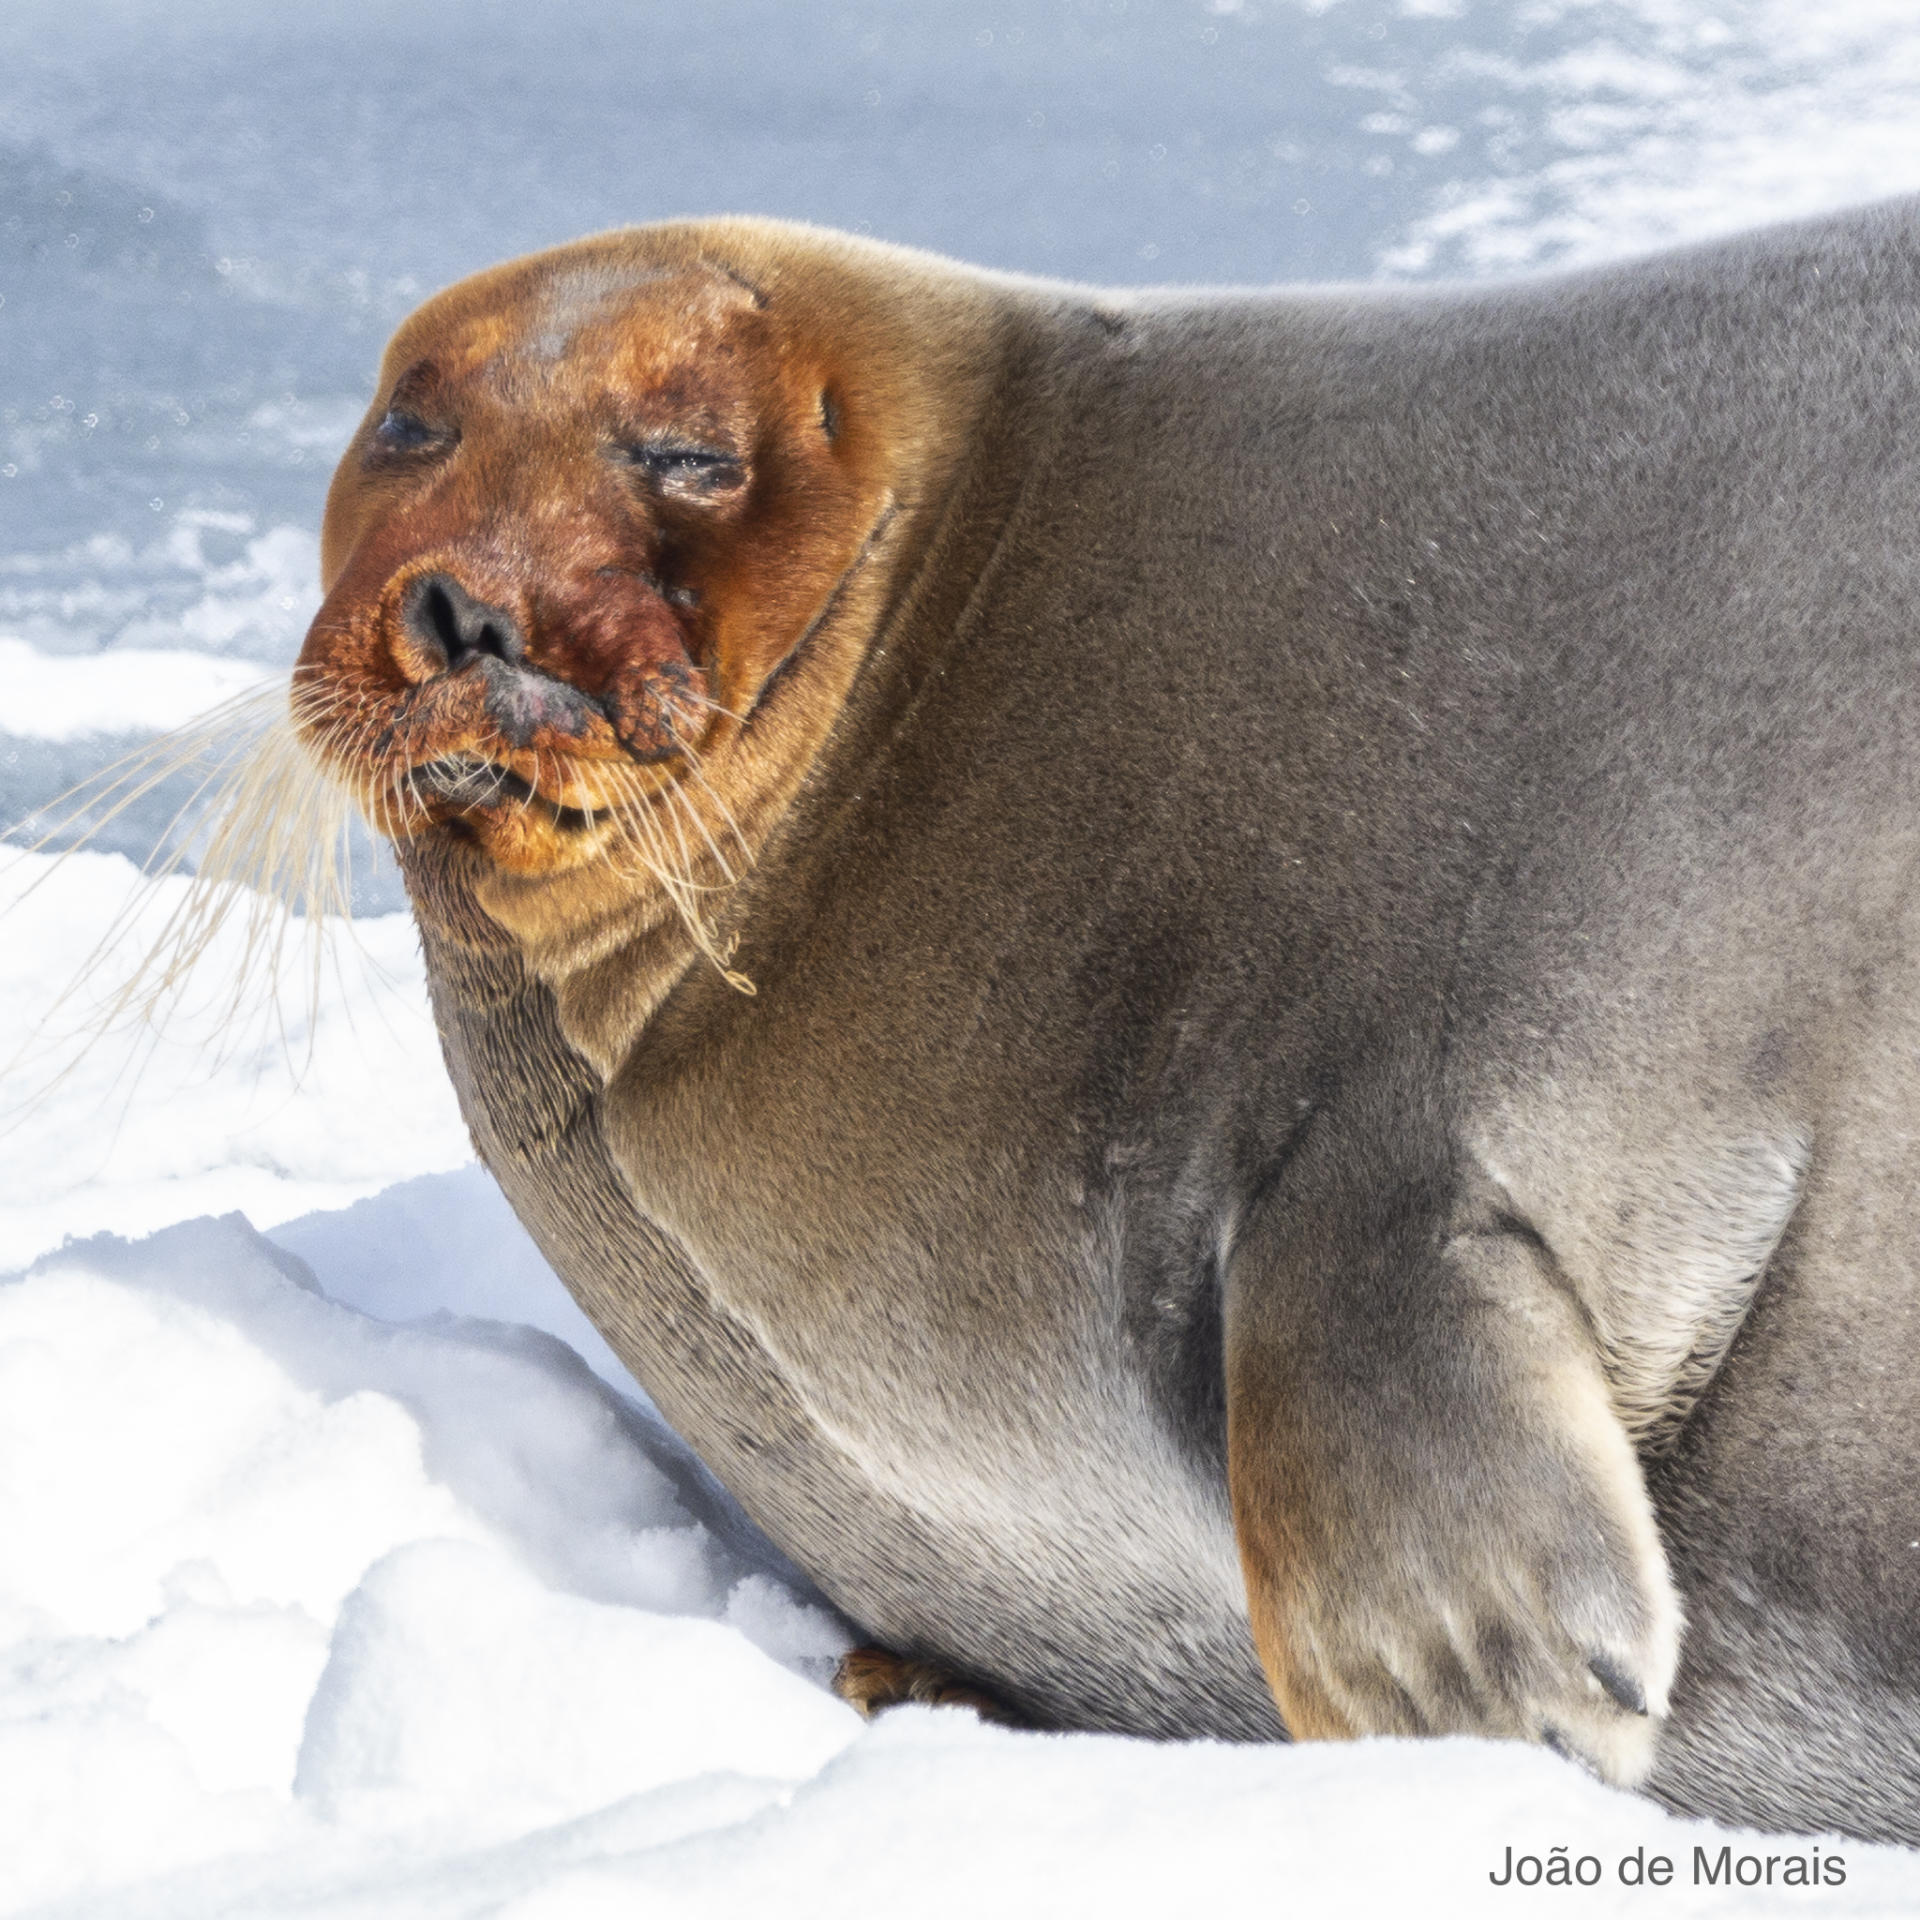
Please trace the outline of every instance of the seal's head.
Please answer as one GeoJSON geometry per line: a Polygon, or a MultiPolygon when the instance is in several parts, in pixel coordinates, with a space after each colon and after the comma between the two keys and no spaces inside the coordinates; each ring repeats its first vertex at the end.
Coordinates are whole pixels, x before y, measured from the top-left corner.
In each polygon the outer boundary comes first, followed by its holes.
{"type": "Polygon", "coordinates": [[[404,323],[387,351],[375,399],[331,486],[323,538],[323,601],[296,671],[295,718],[309,747],[392,839],[454,842],[500,892],[592,869],[680,895],[723,881],[786,801],[839,710],[880,602],[866,584],[928,488],[966,354],[926,350],[929,308],[951,346],[980,306],[979,292],[920,257],[765,223],[721,222],[618,232],[506,265],[444,291],[404,323]]]}

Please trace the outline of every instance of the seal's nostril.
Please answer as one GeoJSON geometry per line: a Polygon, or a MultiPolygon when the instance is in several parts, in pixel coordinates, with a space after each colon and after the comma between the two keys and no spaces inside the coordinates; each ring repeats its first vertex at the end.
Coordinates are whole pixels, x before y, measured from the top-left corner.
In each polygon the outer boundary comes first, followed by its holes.
{"type": "Polygon", "coordinates": [[[449,597],[442,586],[436,581],[425,595],[423,610],[435,636],[451,662],[465,649],[449,597]]]}
{"type": "Polygon", "coordinates": [[[443,658],[448,671],[455,670],[477,655],[488,655],[506,661],[518,661],[525,655],[526,641],[511,614],[476,599],[448,574],[430,574],[411,582],[404,601],[404,620],[412,639],[443,658]]]}

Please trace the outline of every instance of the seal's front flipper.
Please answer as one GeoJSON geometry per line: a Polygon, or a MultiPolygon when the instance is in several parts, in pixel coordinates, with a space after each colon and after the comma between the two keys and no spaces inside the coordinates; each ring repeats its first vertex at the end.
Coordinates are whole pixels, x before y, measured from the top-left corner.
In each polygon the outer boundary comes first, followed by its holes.
{"type": "Polygon", "coordinates": [[[937,1664],[900,1655],[871,1644],[852,1650],[841,1659],[833,1678],[833,1692],[869,1719],[892,1707],[909,1703],[972,1709],[982,1720],[1020,1728],[1030,1724],[994,1696],[961,1680],[937,1664]]]}
{"type": "Polygon", "coordinates": [[[1581,1759],[1606,1780],[1633,1785],[1647,1774],[1677,1660],[1681,1619],[1640,1468],[1611,1400],[1592,1330],[1537,1235],[1503,1213],[1490,1185],[1402,1125],[1398,1142],[1361,1137],[1324,1114],[1235,1238],[1225,1301],[1229,1480],[1256,1644],[1286,1724],[1297,1738],[1458,1732],[1539,1740],[1581,1759]]]}

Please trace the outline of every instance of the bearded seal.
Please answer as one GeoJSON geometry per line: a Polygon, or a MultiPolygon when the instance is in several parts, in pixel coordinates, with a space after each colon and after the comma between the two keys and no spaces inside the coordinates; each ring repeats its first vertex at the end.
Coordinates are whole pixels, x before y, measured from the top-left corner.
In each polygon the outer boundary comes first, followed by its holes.
{"type": "Polygon", "coordinates": [[[419,921],[445,1053],[478,1149],[581,1307],[753,1517],[875,1641],[1046,1726],[1242,1739],[1462,1732],[1546,1741],[1679,1807],[1744,1821],[1920,1839],[1920,1387],[1908,1359],[1920,1303],[1920,654],[1919,209],[1907,203],[1573,276],[1483,289],[1093,293],[779,223],[722,219],[611,233],[504,266],[438,294],[400,328],[327,502],[323,602],[296,672],[302,737],[397,846],[419,921]]]}

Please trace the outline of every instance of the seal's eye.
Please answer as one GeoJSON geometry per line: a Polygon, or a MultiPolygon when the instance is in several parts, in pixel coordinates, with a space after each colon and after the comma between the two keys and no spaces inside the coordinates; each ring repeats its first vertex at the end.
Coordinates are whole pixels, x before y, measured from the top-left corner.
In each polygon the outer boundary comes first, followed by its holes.
{"type": "Polygon", "coordinates": [[[442,443],[448,437],[416,415],[396,407],[390,407],[375,428],[374,441],[381,452],[413,452],[442,443]]]}
{"type": "Polygon", "coordinates": [[[679,497],[714,498],[734,492],[746,482],[746,466],[736,455],[723,450],[671,442],[629,444],[619,449],[623,458],[662,491],[679,497]]]}

